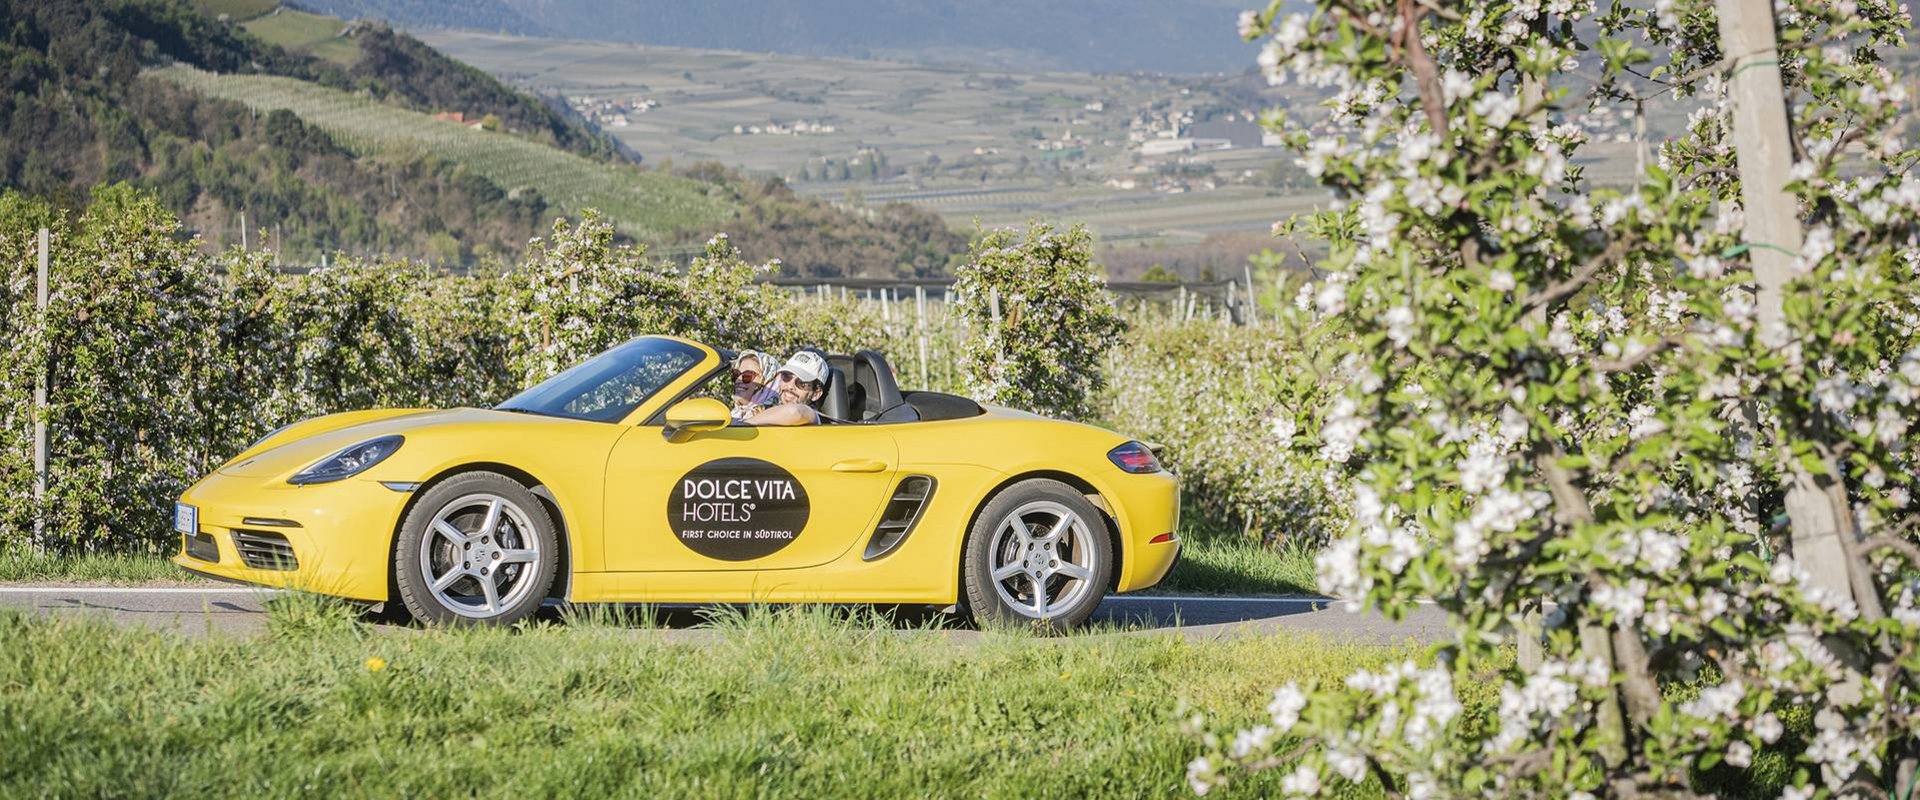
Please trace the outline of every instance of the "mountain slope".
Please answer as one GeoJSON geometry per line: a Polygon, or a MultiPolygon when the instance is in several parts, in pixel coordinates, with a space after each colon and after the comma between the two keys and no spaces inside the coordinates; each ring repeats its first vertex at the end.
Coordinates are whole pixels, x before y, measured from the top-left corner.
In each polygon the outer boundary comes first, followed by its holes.
{"type": "Polygon", "coordinates": [[[156,193],[217,246],[240,240],[243,214],[252,229],[269,228],[283,249],[311,257],[332,249],[393,251],[462,261],[489,250],[508,250],[539,230],[551,209],[536,195],[513,198],[451,164],[363,162],[293,115],[256,115],[239,105],[206,98],[143,75],[148,65],[172,61],[233,72],[274,72],[350,86],[339,68],[267,45],[182,3],[154,0],[42,3],[25,0],[0,0],[10,29],[0,49],[0,185],[75,207],[88,203],[88,189],[98,183],[127,181],[156,193]]]}
{"type": "Polygon", "coordinates": [[[0,41],[0,190],[20,191],[70,207],[84,206],[95,184],[125,181],[155,193],[213,248],[249,240],[272,245],[289,261],[311,263],[334,251],[394,253],[460,264],[516,253],[557,215],[600,207],[626,235],[666,246],[698,242],[717,231],[748,229],[756,257],[774,258],[796,242],[809,257],[786,262],[804,274],[885,274],[941,268],[965,243],[936,220],[930,226],[912,212],[867,217],[765,190],[736,175],[704,171],[692,177],[636,167],[597,129],[385,27],[293,16],[266,0],[71,0],[53,5],[30,0],[0,0],[11,30],[0,41]],[[425,116],[453,111],[486,121],[487,132],[425,116]],[[298,49],[267,42],[253,31],[271,34],[298,49]],[[811,229],[768,222],[805,218],[811,229]],[[821,249],[821,240],[859,245],[821,249]]]}
{"type": "Polygon", "coordinates": [[[529,190],[571,212],[591,207],[607,214],[620,231],[637,239],[663,241],[679,231],[716,229],[736,211],[732,205],[709,195],[707,187],[690,179],[624,165],[599,162],[521,138],[469,127],[305,81],[278,76],[212,73],[177,64],[151,74],[205,96],[239,102],[258,112],[287,111],[323,131],[349,151],[364,157],[390,156],[409,161],[428,158],[454,163],[500,188],[513,192],[529,190]]]}

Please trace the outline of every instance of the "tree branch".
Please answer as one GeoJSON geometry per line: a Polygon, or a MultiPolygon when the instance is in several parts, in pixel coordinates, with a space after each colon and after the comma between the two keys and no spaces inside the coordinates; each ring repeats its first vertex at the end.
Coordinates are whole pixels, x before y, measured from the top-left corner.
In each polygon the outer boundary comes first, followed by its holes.
{"type": "Polygon", "coordinates": [[[1622,693],[1628,715],[1636,726],[1645,727],[1658,712],[1661,704],[1661,695],[1648,670],[1648,658],[1637,629],[1621,625],[1612,631],[1616,665],[1623,673],[1622,693]]]}
{"type": "MultiPolygon", "coordinates": [[[[1910,542],[1891,534],[1880,534],[1865,539],[1856,546],[1856,550],[1860,556],[1865,557],[1884,549],[1892,549],[1908,560],[1910,566],[1920,567],[1920,548],[1910,542]]],[[[1911,519],[1908,524],[1903,525],[1902,529],[1911,527],[1911,519]]]]}
{"type": "Polygon", "coordinates": [[[1522,311],[1529,314],[1539,309],[1553,305],[1575,294],[1595,277],[1601,269],[1618,261],[1627,249],[1623,240],[1616,240],[1604,250],[1584,263],[1569,277],[1527,297],[1522,303],[1522,311]]]}
{"type": "Polygon", "coordinates": [[[1427,13],[1417,8],[1413,0],[1399,0],[1399,10],[1403,25],[1399,36],[1404,37],[1403,46],[1406,52],[1408,66],[1414,73],[1422,107],[1432,130],[1443,142],[1448,138],[1449,130],[1443,93],[1437,68],[1424,46],[1418,26],[1427,13]]]}
{"type": "Polygon", "coordinates": [[[1676,335],[1669,335],[1631,355],[1620,359],[1594,361],[1593,366],[1598,371],[1609,374],[1627,371],[1643,363],[1654,355],[1682,344],[1684,340],[1676,335]]]}

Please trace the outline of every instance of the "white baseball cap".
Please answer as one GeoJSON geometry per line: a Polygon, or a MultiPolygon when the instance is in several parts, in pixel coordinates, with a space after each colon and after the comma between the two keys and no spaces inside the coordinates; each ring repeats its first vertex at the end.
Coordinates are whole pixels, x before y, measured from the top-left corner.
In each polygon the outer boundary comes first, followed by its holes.
{"type": "Polygon", "coordinates": [[[829,374],[829,368],[824,358],[815,352],[803,350],[793,354],[780,366],[778,372],[789,374],[804,382],[816,382],[825,383],[829,374]]]}

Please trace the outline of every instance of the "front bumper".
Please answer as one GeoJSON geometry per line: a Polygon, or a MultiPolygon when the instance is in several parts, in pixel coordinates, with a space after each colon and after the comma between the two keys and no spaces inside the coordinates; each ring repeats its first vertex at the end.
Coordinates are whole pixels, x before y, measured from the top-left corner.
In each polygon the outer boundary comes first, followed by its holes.
{"type": "Polygon", "coordinates": [[[181,549],[172,561],[187,570],[215,578],[375,602],[388,600],[392,535],[411,494],[392,490],[375,480],[355,478],[334,483],[296,486],[261,478],[215,474],[200,481],[179,499],[200,509],[197,539],[178,533],[181,549]]]}

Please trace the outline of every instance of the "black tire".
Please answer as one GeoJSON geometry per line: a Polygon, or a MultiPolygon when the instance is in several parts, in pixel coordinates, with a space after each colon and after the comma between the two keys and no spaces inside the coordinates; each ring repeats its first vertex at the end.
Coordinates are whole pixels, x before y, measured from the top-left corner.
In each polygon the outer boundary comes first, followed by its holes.
{"type": "Polygon", "coordinates": [[[1103,600],[1111,579],[1113,548],[1101,514],[1078,490],[1056,480],[1029,479],[1009,487],[994,496],[981,511],[968,534],[962,568],[963,595],[974,618],[979,625],[1016,624],[1052,629],[1067,629],[1083,624],[1103,600]],[[1075,519],[1066,523],[1072,541],[1045,546],[1046,537],[1034,537],[1036,523],[1059,525],[1067,513],[1075,519]],[[1020,570],[995,580],[995,568],[1010,568],[1017,562],[1020,570]],[[1044,596],[1033,591],[1036,584],[1047,588],[1044,596]]]}
{"type": "Polygon", "coordinates": [[[553,586],[558,562],[557,527],[542,502],[519,482],[493,472],[474,472],[455,476],[428,489],[407,514],[394,548],[393,566],[399,601],[414,618],[428,625],[513,625],[537,611],[553,586]],[[443,518],[457,532],[471,535],[464,545],[457,544],[434,523],[443,518]],[[453,581],[437,592],[434,587],[436,576],[453,581]],[[490,514],[497,521],[491,530],[483,525],[490,514]],[[488,596],[482,579],[493,583],[494,593],[488,596]],[[472,558],[456,568],[451,560],[472,558]]]}

